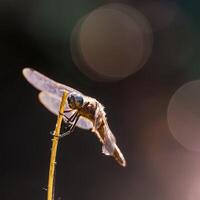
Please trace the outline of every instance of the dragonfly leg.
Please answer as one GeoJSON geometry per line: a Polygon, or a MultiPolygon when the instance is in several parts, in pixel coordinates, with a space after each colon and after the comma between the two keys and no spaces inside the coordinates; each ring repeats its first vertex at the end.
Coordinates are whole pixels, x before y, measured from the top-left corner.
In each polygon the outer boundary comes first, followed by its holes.
{"type": "Polygon", "coordinates": [[[69,130],[66,132],[61,134],[60,136],[61,138],[72,133],[74,130],[77,122],[80,116],[77,112],[76,118],[74,120],[73,124],[71,123],[68,124],[69,130]]]}
{"type": "Polygon", "coordinates": [[[78,115],[78,111],[76,111],[76,112],[69,117],[67,117],[66,115],[62,115],[67,119],[66,123],[71,122],[73,122],[77,116],[78,115]]]}
{"type": "Polygon", "coordinates": [[[77,123],[80,116],[79,114],[78,114],[73,124],[70,129],[70,132],[73,132],[77,123]]]}
{"type": "MultiPolygon", "coordinates": [[[[62,116],[67,119],[65,123],[67,124],[67,127],[66,128],[70,130],[66,131],[66,133],[70,132],[68,131],[71,130],[72,125],[73,127],[73,122],[77,116],[78,115],[78,111],[76,112],[72,115],[69,117],[68,117],[63,114],[59,113],[60,115],[64,115],[62,116]]],[[[50,131],[50,135],[54,135],[54,132],[56,131],[50,131]]],[[[68,110],[64,111],[64,113],[73,111],[71,110],[68,110]]]]}
{"type": "Polygon", "coordinates": [[[50,135],[54,135],[54,131],[50,131],[50,135]]]}
{"type": "Polygon", "coordinates": [[[66,131],[68,132],[65,132],[59,135],[61,136],[58,137],[63,138],[65,136],[66,136],[72,133],[70,131],[66,131]]]}
{"type": "Polygon", "coordinates": [[[63,113],[67,113],[72,111],[72,109],[68,109],[63,112],[63,113]]]}
{"type": "Polygon", "coordinates": [[[64,114],[67,113],[71,112],[73,110],[69,109],[67,110],[66,110],[62,113],[59,112],[59,115],[61,115],[67,118],[64,114]]]}
{"type": "Polygon", "coordinates": [[[67,118],[67,117],[63,114],[68,113],[72,111],[72,109],[68,109],[66,110],[62,113],[59,112],[59,114],[67,118]]]}

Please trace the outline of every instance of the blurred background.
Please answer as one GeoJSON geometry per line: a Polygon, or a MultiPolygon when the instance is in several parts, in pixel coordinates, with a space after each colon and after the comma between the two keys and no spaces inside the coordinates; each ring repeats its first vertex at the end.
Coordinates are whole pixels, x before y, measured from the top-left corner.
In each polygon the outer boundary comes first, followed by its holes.
{"type": "Polygon", "coordinates": [[[97,98],[105,107],[109,124],[127,161],[127,168],[121,168],[112,158],[101,155],[101,145],[95,136],[89,132],[77,128],[73,134],[60,140],[57,160],[56,193],[56,199],[94,200],[200,200],[200,194],[200,80],[200,47],[199,42],[200,26],[199,1],[176,0],[172,1],[162,0],[142,0],[138,1],[120,0],[101,1],[97,0],[59,0],[0,0],[0,57],[1,107],[0,184],[0,198],[5,200],[18,199],[45,199],[47,183],[51,143],[50,131],[54,129],[57,118],[47,111],[38,101],[38,91],[27,82],[22,75],[22,69],[28,66],[36,69],[53,79],[77,89],[87,95],[97,98]]]}

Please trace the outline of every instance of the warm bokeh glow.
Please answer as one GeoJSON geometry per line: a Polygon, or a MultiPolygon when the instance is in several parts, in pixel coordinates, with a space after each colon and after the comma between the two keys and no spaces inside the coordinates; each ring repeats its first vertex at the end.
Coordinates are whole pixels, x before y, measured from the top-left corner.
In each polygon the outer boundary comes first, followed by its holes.
{"type": "Polygon", "coordinates": [[[93,11],[87,16],[79,22],[77,26],[76,26],[72,35],[72,40],[71,47],[74,60],[80,69],[93,79],[104,80],[108,81],[119,80],[131,75],[140,69],[148,59],[151,52],[152,44],[152,38],[151,29],[147,21],[143,15],[136,10],[129,6],[121,4],[108,4],[108,5],[100,7],[93,11]]]}
{"type": "Polygon", "coordinates": [[[177,90],[170,100],[168,108],[168,122],[170,130],[173,135],[177,140],[180,143],[186,148],[190,150],[200,151],[200,108],[199,104],[200,100],[200,80],[196,80],[198,81],[194,81],[187,83],[177,90]]]}
{"type": "Polygon", "coordinates": [[[199,168],[197,169],[196,170],[196,174],[194,174],[193,179],[187,190],[187,196],[186,194],[187,200],[199,200],[200,198],[200,174],[198,173],[197,172],[198,170],[199,172],[199,168]]]}

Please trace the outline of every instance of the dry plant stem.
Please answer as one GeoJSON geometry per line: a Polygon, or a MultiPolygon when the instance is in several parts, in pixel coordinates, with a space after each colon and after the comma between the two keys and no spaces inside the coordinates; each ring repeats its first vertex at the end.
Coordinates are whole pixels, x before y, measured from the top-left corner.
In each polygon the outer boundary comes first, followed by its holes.
{"type": "Polygon", "coordinates": [[[65,90],[62,97],[62,100],[60,106],[59,114],[57,120],[56,127],[54,132],[54,136],[52,140],[51,156],[50,161],[49,173],[48,186],[47,196],[47,200],[53,200],[53,196],[54,196],[53,192],[54,178],[55,169],[56,159],[57,148],[60,134],[60,130],[63,116],[62,115],[64,111],[65,106],[67,97],[67,93],[65,90]]]}

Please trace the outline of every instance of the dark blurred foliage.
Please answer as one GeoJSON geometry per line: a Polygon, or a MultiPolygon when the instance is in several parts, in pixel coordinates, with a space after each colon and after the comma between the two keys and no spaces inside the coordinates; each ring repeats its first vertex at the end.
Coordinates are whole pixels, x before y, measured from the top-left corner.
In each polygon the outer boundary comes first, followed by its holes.
{"type": "MultiPolygon", "coordinates": [[[[70,53],[70,34],[78,19],[99,6],[107,3],[107,1],[91,0],[86,1],[78,0],[69,1],[41,0],[0,0],[0,58],[1,70],[0,74],[1,90],[1,110],[0,181],[0,198],[5,200],[18,199],[46,199],[46,193],[42,188],[47,186],[47,182],[51,141],[50,131],[54,129],[56,118],[44,108],[40,104],[37,98],[37,91],[25,81],[21,72],[24,67],[29,66],[36,69],[54,79],[77,89],[88,95],[96,98],[105,105],[110,126],[117,139],[119,145],[127,160],[127,168],[122,168],[112,159],[101,154],[101,146],[96,137],[87,131],[76,129],[75,133],[62,139],[59,146],[56,182],[56,198],[81,200],[103,199],[130,200],[134,199],[141,200],[190,200],[184,193],[192,181],[191,173],[200,161],[199,155],[188,152],[174,140],[168,129],[166,119],[166,111],[170,97],[177,88],[187,81],[200,78],[199,45],[200,18],[198,1],[175,1],[185,15],[191,19],[187,22],[182,17],[175,23],[159,31],[154,31],[154,43],[152,55],[142,70],[127,78],[118,82],[110,83],[102,83],[93,81],[80,72],[73,62],[70,53]],[[175,52],[184,50],[186,42],[191,39],[191,56],[189,60],[180,62],[171,56],[169,61],[167,57],[175,47],[170,46],[163,50],[163,41],[167,46],[170,39],[175,40],[180,39],[175,52]],[[196,34],[187,34],[188,28],[196,34]],[[174,68],[174,60],[178,61],[174,68]],[[186,31],[182,32],[184,26],[186,31]],[[191,37],[195,36],[195,41],[191,37]]],[[[146,3],[148,1],[137,1],[131,2],[123,1],[137,7],[140,2],[146,3]]],[[[186,56],[190,53],[186,52],[186,56]]]]}

